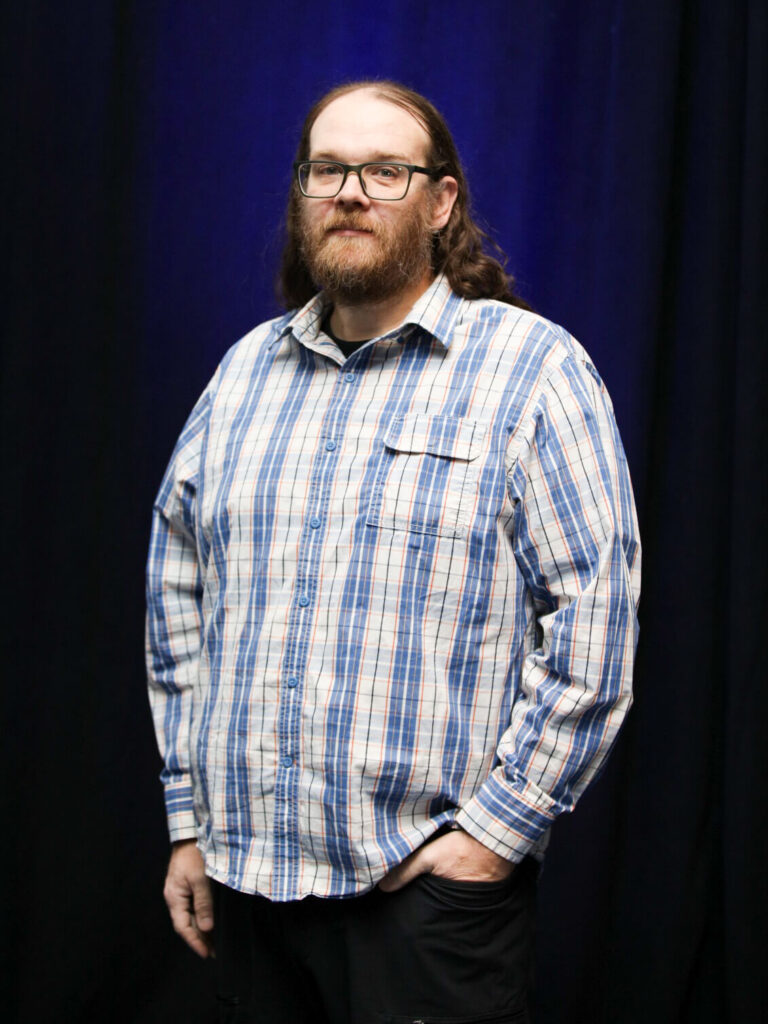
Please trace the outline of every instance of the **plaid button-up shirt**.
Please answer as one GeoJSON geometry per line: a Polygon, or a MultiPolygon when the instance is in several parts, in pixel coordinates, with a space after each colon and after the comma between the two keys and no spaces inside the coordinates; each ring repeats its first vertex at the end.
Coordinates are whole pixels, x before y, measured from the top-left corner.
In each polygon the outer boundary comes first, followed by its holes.
{"type": "Polygon", "coordinates": [[[439,276],[398,329],[365,344],[347,360],[320,328],[324,301],[319,295],[300,311],[259,326],[228,352],[185,425],[156,500],[148,572],[148,656],[150,695],[164,766],[162,774],[172,840],[196,836],[210,875],[228,886],[282,900],[363,892],[442,825],[453,820],[492,850],[511,860],[542,853],[554,817],[571,809],[600,766],[629,707],[639,578],[639,549],[630,481],[608,394],[587,355],[565,330],[531,313],[495,301],[460,299],[439,276]]]}

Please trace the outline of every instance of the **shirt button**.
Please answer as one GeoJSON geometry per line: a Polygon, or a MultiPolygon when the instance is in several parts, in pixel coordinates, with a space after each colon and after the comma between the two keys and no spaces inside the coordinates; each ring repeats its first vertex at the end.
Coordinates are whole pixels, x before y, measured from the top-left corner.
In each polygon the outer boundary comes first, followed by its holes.
{"type": "Polygon", "coordinates": [[[306,595],[301,595],[298,602],[301,607],[305,607],[309,605],[309,597],[306,595]]]}
{"type": "Polygon", "coordinates": [[[291,767],[293,763],[293,758],[287,755],[282,758],[282,765],[287,768],[291,767]]]}
{"type": "Polygon", "coordinates": [[[321,524],[321,520],[317,517],[313,517],[310,521],[309,525],[313,529],[318,529],[321,524]]]}
{"type": "Polygon", "coordinates": [[[297,686],[299,681],[297,677],[292,676],[288,678],[287,683],[288,687],[293,688],[297,686]]]}
{"type": "Polygon", "coordinates": [[[346,373],[344,378],[345,382],[349,383],[353,383],[355,381],[355,377],[354,373],[349,372],[347,373],[346,373]]]}
{"type": "Polygon", "coordinates": [[[332,440],[329,440],[326,444],[326,450],[331,451],[335,450],[337,446],[336,442],[332,440]]]}

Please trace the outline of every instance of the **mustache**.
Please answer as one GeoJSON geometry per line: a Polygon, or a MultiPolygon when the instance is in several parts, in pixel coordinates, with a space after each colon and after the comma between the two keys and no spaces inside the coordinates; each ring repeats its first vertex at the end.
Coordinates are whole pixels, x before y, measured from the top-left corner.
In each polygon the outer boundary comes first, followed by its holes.
{"type": "Polygon", "coordinates": [[[352,230],[363,231],[375,234],[375,230],[373,226],[363,218],[347,215],[349,216],[337,216],[328,221],[322,226],[325,233],[335,230],[352,230]]]}

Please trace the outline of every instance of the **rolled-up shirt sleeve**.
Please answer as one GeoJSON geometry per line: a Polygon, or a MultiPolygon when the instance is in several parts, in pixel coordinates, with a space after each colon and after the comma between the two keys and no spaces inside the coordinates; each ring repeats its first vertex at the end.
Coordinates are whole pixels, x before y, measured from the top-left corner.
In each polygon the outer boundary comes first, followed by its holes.
{"type": "Polygon", "coordinates": [[[559,814],[570,810],[602,766],[631,703],[631,680],[637,633],[640,567],[638,530],[629,473],[608,395],[592,364],[576,355],[569,355],[549,373],[525,423],[513,437],[508,454],[508,492],[512,507],[510,544],[527,590],[530,622],[521,678],[509,681],[515,692],[510,722],[497,747],[498,763],[487,779],[457,813],[456,823],[495,852],[515,862],[534,850],[559,814]]]}
{"type": "Polygon", "coordinates": [[[189,737],[194,687],[199,667],[203,630],[202,597],[203,593],[204,559],[198,540],[198,485],[201,457],[215,382],[215,376],[190,415],[175,448],[155,501],[146,578],[147,590],[146,652],[150,704],[163,765],[161,780],[163,784],[170,837],[172,841],[196,837],[196,827],[189,759],[189,737]]]}

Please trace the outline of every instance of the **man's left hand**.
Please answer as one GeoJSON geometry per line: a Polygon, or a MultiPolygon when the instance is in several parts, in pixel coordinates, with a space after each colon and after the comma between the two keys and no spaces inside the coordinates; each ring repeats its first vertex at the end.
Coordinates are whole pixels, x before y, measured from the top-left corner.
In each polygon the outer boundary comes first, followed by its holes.
{"type": "Polygon", "coordinates": [[[508,877],[514,869],[515,864],[496,854],[464,831],[455,830],[423,845],[401,863],[389,871],[379,883],[379,887],[386,892],[392,892],[404,886],[421,874],[430,873],[444,878],[465,881],[499,881],[508,877]]]}

